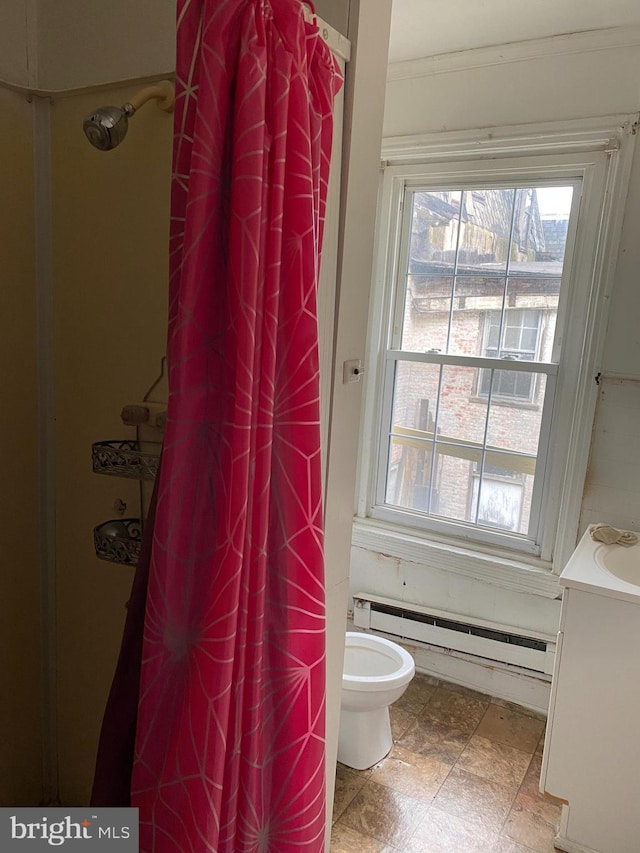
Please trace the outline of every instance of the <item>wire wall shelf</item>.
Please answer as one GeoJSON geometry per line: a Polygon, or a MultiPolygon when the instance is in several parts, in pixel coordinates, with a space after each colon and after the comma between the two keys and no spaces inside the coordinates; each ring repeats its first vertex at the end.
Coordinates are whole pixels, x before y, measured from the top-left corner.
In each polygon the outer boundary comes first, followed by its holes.
{"type": "MultiPolygon", "coordinates": [[[[162,445],[167,419],[167,404],[168,392],[166,358],[162,357],[160,364],[160,371],[141,401],[123,406],[120,417],[125,428],[135,430],[135,438],[99,441],[92,444],[92,468],[94,473],[136,481],[139,494],[139,508],[127,509],[127,505],[133,500],[131,485],[123,487],[122,496],[117,496],[111,505],[111,510],[119,513],[118,517],[101,523],[93,529],[94,548],[96,557],[109,562],[135,567],[138,563],[141,546],[142,534],[159,469],[162,445]],[[140,517],[124,518],[125,514],[132,513],[140,517]]],[[[106,489],[107,494],[113,495],[113,489],[106,489]]]]}
{"type": "Polygon", "coordinates": [[[156,445],[152,450],[142,450],[139,442],[135,440],[120,440],[118,441],[105,441],[97,442],[92,445],[92,461],[94,473],[135,479],[154,480],[157,475],[160,456],[160,445],[156,445]]]}
{"type": "Polygon", "coordinates": [[[142,534],[142,524],[139,518],[111,519],[94,528],[94,542],[96,556],[100,559],[125,565],[135,566],[138,561],[140,551],[142,534]]]}

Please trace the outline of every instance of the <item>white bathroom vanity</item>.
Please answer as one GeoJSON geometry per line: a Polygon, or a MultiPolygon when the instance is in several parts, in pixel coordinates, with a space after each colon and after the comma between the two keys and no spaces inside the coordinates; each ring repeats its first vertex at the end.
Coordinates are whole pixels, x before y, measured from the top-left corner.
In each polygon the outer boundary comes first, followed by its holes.
{"type": "Polygon", "coordinates": [[[594,542],[586,532],[560,578],[564,590],[540,785],[541,791],[563,801],[562,820],[556,844],[559,849],[573,853],[640,853],[640,546],[605,545],[594,542]]]}

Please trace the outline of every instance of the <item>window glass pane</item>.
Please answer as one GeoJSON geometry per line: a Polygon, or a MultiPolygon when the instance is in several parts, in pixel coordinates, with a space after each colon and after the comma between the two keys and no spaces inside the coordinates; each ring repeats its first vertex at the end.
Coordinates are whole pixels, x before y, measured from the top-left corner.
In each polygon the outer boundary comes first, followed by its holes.
{"type": "Polygon", "coordinates": [[[421,441],[405,436],[393,437],[391,441],[385,500],[389,505],[428,512],[430,496],[429,488],[432,464],[433,442],[421,441]]]}
{"type": "Polygon", "coordinates": [[[449,276],[425,276],[409,275],[408,280],[405,301],[402,339],[401,346],[403,350],[415,352],[446,351],[453,284],[453,278],[449,276]]]}
{"type": "MultiPolygon", "coordinates": [[[[487,357],[523,361],[549,361],[551,354],[555,324],[555,311],[553,315],[553,323],[547,312],[536,310],[508,309],[502,314],[498,312],[490,312],[484,316],[484,335],[485,343],[482,354],[487,357]]],[[[487,393],[488,387],[485,381],[482,393],[487,393]]]]}
{"type": "Polygon", "coordinates": [[[390,447],[385,497],[387,503],[427,512],[429,505],[429,486],[431,474],[433,443],[437,401],[440,383],[440,366],[405,361],[397,363],[395,373],[390,447]]]}
{"type": "Polygon", "coordinates": [[[410,275],[416,275],[452,273],[455,264],[460,218],[460,205],[462,194],[459,190],[431,192],[422,191],[413,193],[410,246],[408,270],[410,275]]]}
{"type": "MultiPolygon", "coordinates": [[[[537,454],[547,376],[543,374],[502,370],[495,370],[493,374],[493,383],[491,400],[488,418],[487,445],[493,449],[510,450],[534,456],[537,454]]],[[[482,371],[487,377],[491,371],[482,371]]],[[[506,461],[503,467],[509,467],[506,461]]]]}
{"type": "Polygon", "coordinates": [[[514,189],[482,189],[480,190],[467,190],[463,193],[461,223],[457,269],[458,274],[483,275],[504,275],[509,252],[514,194],[514,189]]]}
{"type": "Polygon", "coordinates": [[[453,440],[483,444],[487,419],[487,400],[478,397],[476,391],[477,369],[471,367],[443,366],[440,399],[437,421],[437,439],[449,441],[453,440]]]}
{"type": "Polygon", "coordinates": [[[506,291],[505,327],[503,335],[503,348],[507,350],[522,350],[531,353],[528,360],[551,361],[561,282],[561,278],[554,276],[512,277],[508,279],[506,291]]]}
{"type": "Polygon", "coordinates": [[[452,303],[453,307],[448,352],[457,355],[483,355],[482,349],[486,331],[493,346],[497,346],[500,327],[500,319],[504,297],[505,280],[497,277],[483,277],[460,276],[456,278],[452,303]],[[485,329],[485,318],[495,315],[495,319],[491,329],[485,329]]]}
{"type": "Polygon", "coordinates": [[[434,478],[435,482],[431,513],[446,519],[467,522],[475,519],[475,506],[470,491],[474,461],[459,455],[465,450],[459,446],[453,447],[438,443],[434,478]]]}
{"type": "Polygon", "coordinates": [[[411,430],[429,431],[432,439],[437,404],[440,374],[440,365],[401,361],[396,364],[392,420],[392,432],[398,432],[399,428],[411,430]]]}
{"type": "Polygon", "coordinates": [[[472,492],[472,500],[479,501],[478,510],[478,525],[526,535],[528,530],[533,484],[533,476],[526,476],[516,479],[485,473],[483,477],[474,476],[472,492]]]}
{"type": "Polygon", "coordinates": [[[516,193],[513,230],[510,257],[510,276],[561,276],[568,232],[568,226],[572,200],[573,187],[532,187],[518,189],[516,193]]]}

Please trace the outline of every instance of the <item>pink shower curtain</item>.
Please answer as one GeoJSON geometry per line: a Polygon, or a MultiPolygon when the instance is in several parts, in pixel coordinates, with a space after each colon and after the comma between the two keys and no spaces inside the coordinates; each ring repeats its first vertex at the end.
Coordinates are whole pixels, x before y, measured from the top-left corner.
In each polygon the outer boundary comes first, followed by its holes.
{"type": "MultiPolygon", "coordinates": [[[[322,851],[324,846],[325,646],[316,293],[332,134],[332,104],[342,78],[315,26],[306,22],[300,0],[179,0],[168,353],[170,400],[149,557],[130,803],[140,808],[141,850],[149,853],[322,851]]],[[[104,725],[122,729],[123,705],[122,668],[134,668],[123,649],[104,725]]],[[[103,763],[114,759],[103,727],[103,763]]],[[[95,803],[112,797],[104,783],[95,803]]],[[[145,568],[140,566],[138,586],[144,586],[145,568]]],[[[135,634],[131,612],[127,628],[135,634]]]]}

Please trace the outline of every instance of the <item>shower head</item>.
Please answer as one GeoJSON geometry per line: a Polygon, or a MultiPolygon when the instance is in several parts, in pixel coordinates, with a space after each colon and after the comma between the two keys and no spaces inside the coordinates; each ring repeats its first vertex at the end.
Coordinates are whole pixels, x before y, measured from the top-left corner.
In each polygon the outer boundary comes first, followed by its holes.
{"type": "Polygon", "coordinates": [[[128,102],[121,107],[108,106],[99,108],[84,119],[83,126],[84,132],[92,146],[100,150],[107,151],[111,150],[118,146],[124,139],[128,129],[128,121],[143,104],[150,100],[156,100],[158,107],[163,110],[169,112],[173,110],[175,99],[174,85],[168,81],[162,81],[158,84],[144,88],[128,102]]]}
{"type": "Polygon", "coordinates": [[[128,103],[120,107],[108,106],[99,108],[84,119],[83,126],[84,131],[90,143],[97,149],[105,151],[112,150],[123,141],[128,129],[128,119],[136,110],[128,103]]]}

